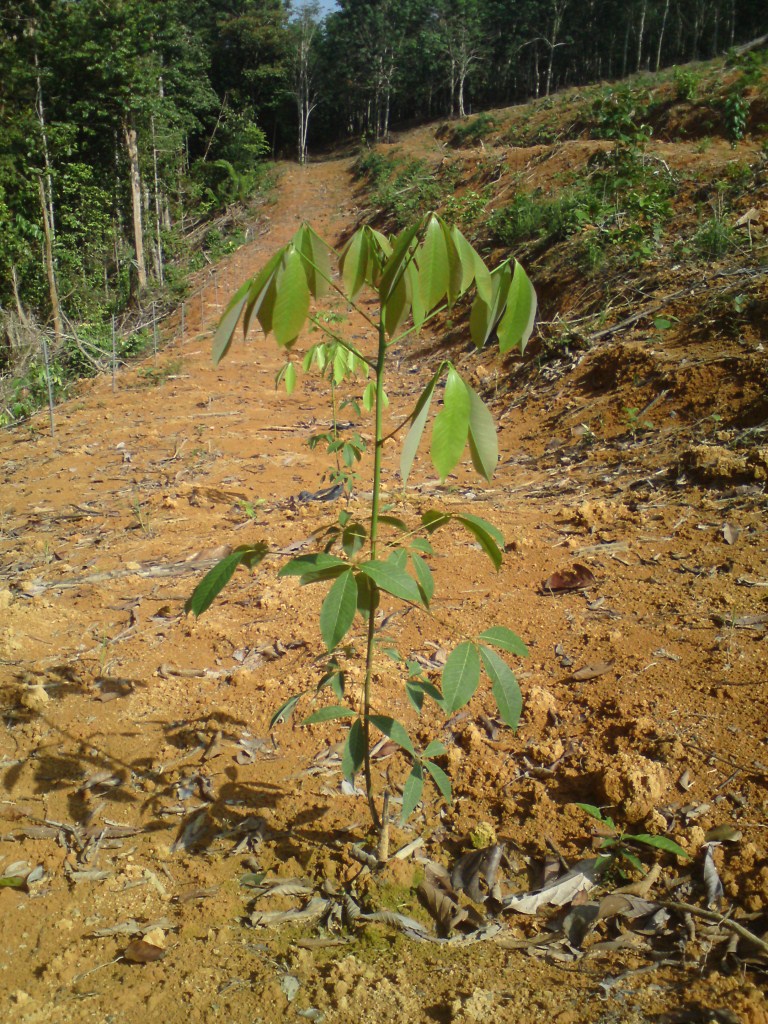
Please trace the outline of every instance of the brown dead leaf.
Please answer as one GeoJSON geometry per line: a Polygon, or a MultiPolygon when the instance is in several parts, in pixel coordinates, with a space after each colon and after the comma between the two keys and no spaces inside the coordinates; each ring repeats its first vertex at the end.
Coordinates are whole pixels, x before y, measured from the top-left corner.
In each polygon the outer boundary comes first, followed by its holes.
{"type": "Polygon", "coordinates": [[[740,528],[729,523],[725,523],[722,532],[724,541],[729,545],[734,545],[739,539],[741,532],[740,528]]]}
{"type": "Polygon", "coordinates": [[[124,959],[132,963],[146,964],[159,961],[165,957],[167,952],[164,948],[142,938],[134,940],[128,944],[123,953],[124,959]]]}
{"type": "Polygon", "coordinates": [[[587,681],[598,677],[610,671],[614,664],[612,659],[605,662],[590,663],[572,674],[571,678],[576,681],[587,681]]]}
{"type": "Polygon", "coordinates": [[[586,588],[596,583],[596,578],[590,569],[582,564],[577,563],[570,569],[553,573],[541,584],[541,593],[550,594],[581,590],[586,588]]]}
{"type": "Polygon", "coordinates": [[[433,885],[425,879],[418,887],[418,893],[428,911],[438,925],[439,933],[447,937],[455,927],[467,918],[467,910],[461,907],[445,892],[433,885]]]}

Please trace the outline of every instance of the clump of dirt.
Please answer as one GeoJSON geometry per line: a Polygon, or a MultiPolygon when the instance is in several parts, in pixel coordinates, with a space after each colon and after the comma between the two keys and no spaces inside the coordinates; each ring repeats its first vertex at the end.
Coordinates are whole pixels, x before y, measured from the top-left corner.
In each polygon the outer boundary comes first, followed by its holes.
{"type": "MultiPolygon", "coordinates": [[[[426,625],[393,601],[387,632],[435,681],[455,639],[501,623],[517,631],[531,651],[517,669],[526,704],[517,733],[501,728],[489,693],[446,723],[430,703],[418,719],[392,666],[381,668],[377,702],[405,723],[418,744],[439,737],[456,798],[448,808],[431,789],[408,824],[398,824],[397,807],[410,766],[405,755],[385,747],[375,763],[377,793],[392,792],[391,860],[378,864],[363,797],[340,778],[343,723],[300,725],[301,713],[269,726],[275,709],[300,691],[314,710],[337,699],[315,690],[321,674],[318,594],[275,572],[295,544],[311,545],[339,508],[319,499],[327,458],[306,442],[329,423],[327,382],[307,379],[289,400],[272,387],[282,354],[260,336],[238,344],[218,369],[210,365],[211,335],[221,308],[210,285],[173,331],[155,369],[181,361],[178,374],[122,374],[116,391],[99,379],[58,410],[55,438],[41,418],[0,438],[3,485],[0,668],[2,705],[0,871],[5,918],[0,995],[6,1019],[26,1024],[157,1018],[169,1023],[259,1019],[526,1021],[670,1020],[679,1013],[765,1024],[764,945],[768,914],[766,671],[768,664],[765,423],[756,415],[767,376],[761,321],[746,314],[762,286],[755,252],[748,266],[729,258],[707,272],[664,258],[616,290],[605,319],[557,326],[558,293],[550,291],[540,353],[503,362],[469,349],[459,310],[451,330],[453,359],[484,390],[499,423],[500,466],[492,485],[480,487],[466,465],[442,486],[422,466],[404,492],[396,483],[396,445],[385,449],[392,515],[408,518],[435,506],[486,516],[506,535],[508,557],[494,574],[459,532],[436,538],[434,619],[426,625]],[[653,918],[594,917],[589,876],[562,912],[545,903],[528,916],[503,904],[608,854],[616,838],[652,872],[646,891],[612,892],[643,880],[624,860],[598,889],[616,901],[648,900],[653,918]],[[190,620],[182,609],[194,585],[229,547],[265,539],[274,553],[251,578],[243,570],[204,617],[190,620]],[[418,894],[427,873],[442,866],[450,876],[441,892],[469,920],[441,937],[418,894]],[[729,334],[700,314],[718,294],[731,311],[729,334]],[[542,582],[583,565],[585,586],[556,592],[542,582]],[[455,866],[469,863],[473,897],[459,890],[455,866]],[[617,830],[593,820],[579,805],[601,806],[617,830]],[[503,845],[491,882],[486,858],[503,845]],[[635,832],[661,842],[643,847],[635,832]]],[[[307,219],[332,242],[346,235],[359,214],[346,159],[285,169],[268,233],[217,268],[222,301],[307,219]]],[[[440,336],[402,344],[389,392],[393,430],[442,351],[440,336]]],[[[572,147],[526,156],[525,173],[542,188],[555,188],[553,171],[576,158],[572,147]]],[[[567,308],[575,319],[592,313],[603,282],[573,269],[579,292],[567,308]]],[[[675,150],[677,166],[724,167],[724,153],[699,154],[685,141],[675,150]]],[[[364,346],[368,331],[338,302],[332,310],[364,346]]],[[[534,280],[563,253],[542,250],[530,272],[534,280]]],[[[361,479],[349,508],[364,516],[366,479],[361,479]]],[[[400,143],[420,152],[431,136],[422,129],[400,143]]],[[[360,693],[360,668],[349,657],[349,695],[360,693]]]]}

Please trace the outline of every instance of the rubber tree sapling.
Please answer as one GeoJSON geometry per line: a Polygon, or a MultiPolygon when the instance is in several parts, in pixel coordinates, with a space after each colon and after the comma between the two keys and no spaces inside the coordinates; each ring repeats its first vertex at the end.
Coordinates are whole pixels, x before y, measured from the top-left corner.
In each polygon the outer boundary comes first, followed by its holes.
{"type": "MultiPolygon", "coordinates": [[[[470,334],[478,349],[494,338],[502,353],[524,348],[532,331],[536,308],[536,293],[520,263],[509,259],[491,271],[459,230],[433,213],[390,239],[366,224],[354,233],[338,256],[339,280],[332,277],[332,249],[305,223],[289,243],[274,253],[260,272],[240,288],[227,307],[214,338],[213,357],[217,364],[227,353],[241,323],[244,336],[254,321],[286,351],[288,360],[278,376],[292,392],[297,377],[292,349],[308,319],[329,338],[337,381],[365,369],[370,376],[362,401],[374,416],[372,494],[364,521],[355,521],[347,509],[326,532],[324,549],[289,560],[278,575],[298,577],[301,584],[330,583],[319,614],[319,627],[330,661],[318,685],[291,696],[273,716],[273,724],[284,721],[305,694],[330,686],[339,701],[309,715],[306,724],[347,718],[350,724],[342,759],[343,774],[351,780],[362,767],[373,824],[379,826],[371,769],[372,729],[383,733],[403,749],[413,765],[403,790],[403,821],[419,803],[427,775],[447,800],[451,795],[450,781],[436,761],[446,750],[437,739],[419,751],[403,724],[381,711],[375,700],[373,667],[377,654],[377,613],[384,594],[430,615],[435,584],[427,559],[432,552],[431,535],[450,522],[464,528],[498,570],[503,559],[504,537],[492,524],[477,515],[428,510],[415,526],[382,511],[382,453],[386,440],[404,432],[399,467],[402,487],[406,484],[429,419],[430,408],[440,381],[445,381],[442,406],[432,422],[430,460],[443,481],[456,466],[467,448],[478,475],[490,481],[498,463],[497,431],[490,410],[448,359],[440,363],[407,416],[391,434],[384,435],[385,384],[392,347],[474,288],[470,317],[470,334]],[[376,330],[376,352],[364,353],[329,326],[326,318],[310,315],[311,300],[325,298],[334,290],[376,330]],[[337,655],[357,620],[363,627],[366,654],[362,698],[357,707],[345,702],[344,675],[337,655]],[[357,301],[364,288],[374,291],[377,313],[357,301]]],[[[478,688],[482,670],[489,679],[502,720],[515,729],[523,704],[516,677],[502,655],[524,656],[528,651],[520,638],[505,625],[491,625],[478,636],[462,638],[445,662],[439,689],[390,644],[385,652],[404,665],[407,697],[419,713],[426,699],[433,700],[447,717],[468,703],[478,688]]],[[[241,564],[252,570],[270,553],[265,542],[238,547],[207,574],[187,603],[187,610],[201,616],[241,564]]]]}

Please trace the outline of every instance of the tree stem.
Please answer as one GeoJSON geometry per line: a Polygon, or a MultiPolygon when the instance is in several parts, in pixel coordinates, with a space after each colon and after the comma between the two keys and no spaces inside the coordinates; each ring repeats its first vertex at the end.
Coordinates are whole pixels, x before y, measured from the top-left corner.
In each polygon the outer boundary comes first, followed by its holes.
{"type": "MultiPolygon", "coordinates": [[[[369,542],[371,559],[376,560],[380,504],[382,451],[384,443],[383,432],[383,417],[384,373],[386,357],[386,339],[383,318],[383,310],[381,310],[378,328],[378,348],[376,366],[375,429],[374,463],[369,542]]],[[[380,828],[380,821],[373,794],[370,754],[370,725],[371,691],[374,654],[375,624],[375,614],[378,600],[372,600],[367,631],[366,664],[362,713],[365,749],[364,768],[367,798],[374,828],[380,828]]]]}

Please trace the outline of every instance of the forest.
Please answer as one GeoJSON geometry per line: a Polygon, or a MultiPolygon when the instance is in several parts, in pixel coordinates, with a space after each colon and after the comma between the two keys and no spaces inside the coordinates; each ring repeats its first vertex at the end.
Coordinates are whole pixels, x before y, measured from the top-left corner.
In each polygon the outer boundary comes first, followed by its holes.
{"type": "MultiPolygon", "coordinates": [[[[56,354],[55,380],[94,369],[88,354],[106,346],[110,320],[155,301],[169,306],[183,294],[187,274],[226,243],[212,223],[215,216],[270,186],[272,157],[303,160],[332,143],[388,140],[393,126],[467,114],[550,94],[559,89],[714,56],[758,36],[765,27],[763,0],[370,0],[342,0],[334,10],[274,0],[8,0],[0,20],[0,374],[18,376],[34,365],[29,339],[48,331],[56,354]]],[[[6,423],[29,411],[24,399],[1,411],[6,423]]]]}

